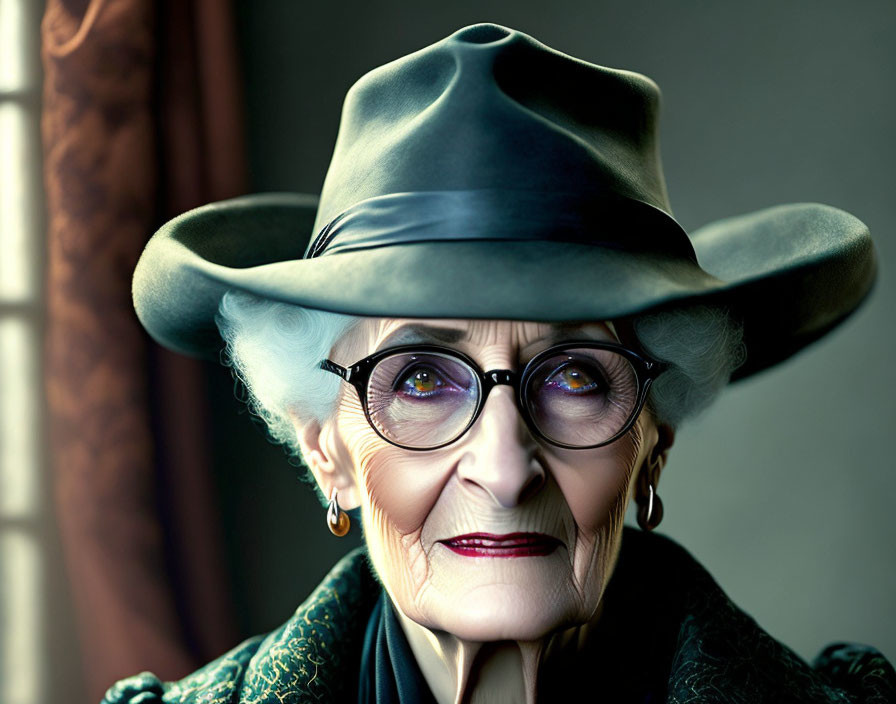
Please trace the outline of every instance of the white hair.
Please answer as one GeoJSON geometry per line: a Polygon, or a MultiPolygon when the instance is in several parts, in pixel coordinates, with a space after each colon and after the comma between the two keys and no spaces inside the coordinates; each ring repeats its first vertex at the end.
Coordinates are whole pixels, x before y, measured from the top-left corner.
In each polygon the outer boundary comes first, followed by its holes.
{"type": "Polygon", "coordinates": [[[732,374],[746,359],[742,324],[724,308],[701,305],[694,305],[633,317],[633,327],[638,344],[652,359],[669,363],[669,368],[656,379],[649,391],[647,406],[658,423],[665,423],[676,429],[684,421],[695,417],[709,406],[730,380],[732,374]]]}
{"type": "MultiPolygon", "coordinates": [[[[319,362],[328,357],[337,341],[363,318],[311,309],[272,300],[232,289],[222,296],[216,322],[226,345],[224,358],[248,392],[247,400],[251,411],[263,420],[273,440],[282,444],[293,457],[300,459],[295,422],[315,421],[322,422],[333,413],[343,382],[335,375],[319,369],[319,362]]],[[[656,360],[667,362],[671,367],[655,381],[649,392],[647,406],[656,421],[676,428],[685,420],[705,409],[728,382],[732,373],[745,359],[741,325],[725,309],[706,306],[690,306],[633,317],[631,322],[640,347],[656,360]]]]}

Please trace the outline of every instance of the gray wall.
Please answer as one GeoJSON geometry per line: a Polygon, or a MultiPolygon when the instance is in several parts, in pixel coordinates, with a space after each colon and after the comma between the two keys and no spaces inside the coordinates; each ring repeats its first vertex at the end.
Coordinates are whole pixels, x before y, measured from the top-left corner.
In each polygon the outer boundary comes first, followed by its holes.
{"type": "MultiPolygon", "coordinates": [[[[289,0],[238,2],[246,64],[253,189],[318,192],[327,168],[345,90],[367,70],[437,40],[466,24],[489,20],[527,32],[552,47],[595,63],[643,72],[657,80],[664,93],[662,132],[665,171],[676,216],[688,230],[714,219],[785,202],[818,200],[852,212],[869,224],[881,258],[880,279],[870,301],[834,333],[782,366],[731,388],[710,411],[680,431],[659,491],[667,511],[661,530],[681,542],[702,561],[734,600],[775,636],[809,659],[828,641],[842,639],[873,643],[896,662],[896,531],[891,508],[896,497],[896,469],[890,448],[896,411],[893,357],[896,259],[894,177],[896,158],[896,5],[889,2],[603,2],[389,3],[302,3],[289,0]]],[[[218,410],[219,473],[245,632],[281,623],[348,543],[328,536],[322,510],[277,449],[267,446],[238,408],[224,372],[213,372],[218,410]]]]}

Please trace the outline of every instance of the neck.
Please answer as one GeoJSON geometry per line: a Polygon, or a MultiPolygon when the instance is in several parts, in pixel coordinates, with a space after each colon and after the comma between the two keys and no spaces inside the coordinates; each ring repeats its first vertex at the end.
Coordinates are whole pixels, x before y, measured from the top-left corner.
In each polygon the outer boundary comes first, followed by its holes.
{"type": "Polygon", "coordinates": [[[562,662],[573,664],[575,655],[583,650],[598,619],[601,608],[594,618],[586,624],[567,629],[538,641],[512,641],[478,642],[463,640],[444,632],[435,632],[416,623],[397,610],[401,624],[418,665],[438,704],[506,704],[516,703],[535,704],[539,681],[539,674],[546,669],[545,665],[558,666],[562,662]]]}

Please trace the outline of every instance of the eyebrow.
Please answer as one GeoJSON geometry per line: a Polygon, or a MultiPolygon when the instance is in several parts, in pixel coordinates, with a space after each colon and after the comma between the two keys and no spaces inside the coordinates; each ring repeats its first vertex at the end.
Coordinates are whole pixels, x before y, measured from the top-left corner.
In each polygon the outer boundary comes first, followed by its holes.
{"type": "MultiPolygon", "coordinates": [[[[403,326],[384,338],[378,346],[377,350],[404,344],[429,343],[456,344],[467,340],[467,332],[458,328],[444,327],[422,324],[412,324],[403,326]]],[[[597,336],[582,328],[581,324],[569,323],[562,323],[555,326],[547,335],[524,346],[520,351],[524,352],[533,348],[546,349],[554,345],[575,340],[608,341],[615,342],[613,338],[606,339],[602,336],[597,336]]]]}
{"type": "Polygon", "coordinates": [[[457,343],[466,339],[465,331],[455,328],[442,327],[420,324],[415,324],[402,327],[385,337],[378,346],[378,350],[384,349],[389,346],[393,346],[402,344],[435,342],[447,344],[457,343]]]}
{"type": "Polygon", "coordinates": [[[587,329],[583,329],[582,324],[568,323],[561,323],[554,326],[547,335],[524,346],[520,351],[525,351],[534,349],[546,349],[555,345],[567,342],[574,341],[617,342],[612,336],[606,337],[602,335],[597,335],[587,329]]]}

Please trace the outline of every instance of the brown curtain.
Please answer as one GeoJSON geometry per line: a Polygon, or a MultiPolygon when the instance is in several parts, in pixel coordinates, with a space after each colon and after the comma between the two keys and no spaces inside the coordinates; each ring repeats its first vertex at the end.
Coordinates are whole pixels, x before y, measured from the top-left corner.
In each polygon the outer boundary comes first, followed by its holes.
{"type": "Polygon", "coordinates": [[[151,344],[134,315],[129,290],[133,267],[149,235],[166,218],[193,206],[245,192],[246,175],[239,81],[231,6],[223,0],[48,0],[42,25],[44,170],[48,209],[47,323],[44,355],[56,512],[78,624],[88,695],[95,702],[114,680],[148,669],[166,680],[180,677],[233,645],[237,639],[211,481],[203,366],[151,344]]]}

